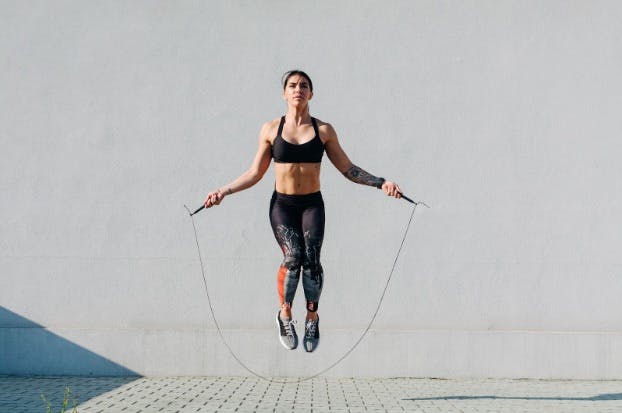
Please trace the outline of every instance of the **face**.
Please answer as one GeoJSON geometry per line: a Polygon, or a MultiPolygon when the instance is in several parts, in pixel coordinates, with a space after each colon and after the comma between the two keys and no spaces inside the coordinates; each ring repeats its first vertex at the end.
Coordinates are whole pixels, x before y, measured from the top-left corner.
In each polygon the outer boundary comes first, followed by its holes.
{"type": "Polygon", "coordinates": [[[310,88],[309,82],[303,75],[292,75],[286,82],[283,97],[288,103],[295,106],[307,104],[309,100],[311,100],[313,93],[310,88]]]}

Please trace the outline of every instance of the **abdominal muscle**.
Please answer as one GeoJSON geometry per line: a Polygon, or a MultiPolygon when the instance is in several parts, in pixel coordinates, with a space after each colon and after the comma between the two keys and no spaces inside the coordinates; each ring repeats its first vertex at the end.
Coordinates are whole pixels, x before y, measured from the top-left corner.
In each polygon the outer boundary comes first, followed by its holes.
{"type": "Polygon", "coordinates": [[[275,163],[274,166],[276,183],[275,188],[277,192],[289,195],[304,195],[320,191],[320,163],[275,163]]]}

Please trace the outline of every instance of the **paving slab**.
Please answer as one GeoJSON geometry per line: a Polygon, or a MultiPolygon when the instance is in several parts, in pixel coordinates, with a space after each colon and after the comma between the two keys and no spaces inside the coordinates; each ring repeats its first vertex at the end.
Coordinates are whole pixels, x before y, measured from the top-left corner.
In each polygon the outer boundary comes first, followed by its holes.
{"type": "Polygon", "coordinates": [[[78,413],[139,413],[156,412],[169,413],[192,412],[357,412],[472,413],[494,412],[503,413],[588,413],[622,412],[622,381],[538,380],[481,379],[355,378],[317,378],[301,382],[296,378],[276,378],[271,382],[253,377],[123,377],[0,377],[0,413],[27,413],[46,412],[46,403],[42,400],[42,395],[50,402],[53,413],[59,412],[66,389],[70,390],[70,401],[76,400],[78,413]]]}

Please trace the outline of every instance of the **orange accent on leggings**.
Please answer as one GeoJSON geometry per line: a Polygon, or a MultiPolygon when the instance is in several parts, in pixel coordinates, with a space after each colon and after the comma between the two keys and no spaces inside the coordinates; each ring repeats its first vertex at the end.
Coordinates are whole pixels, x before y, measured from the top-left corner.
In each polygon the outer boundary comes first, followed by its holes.
{"type": "Polygon", "coordinates": [[[286,274],[288,269],[284,266],[280,266],[277,275],[277,288],[281,307],[285,306],[284,287],[286,274]]]}

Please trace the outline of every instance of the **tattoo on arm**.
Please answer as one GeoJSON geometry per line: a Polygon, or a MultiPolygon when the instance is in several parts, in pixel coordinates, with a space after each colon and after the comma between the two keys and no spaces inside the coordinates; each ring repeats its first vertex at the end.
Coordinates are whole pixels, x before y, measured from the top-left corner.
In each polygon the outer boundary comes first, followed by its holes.
{"type": "Polygon", "coordinates": [[[345,177],[354,182],[357,183],[370,186],[373,186],[377,188],[381,188],[383,183],[386,182],[384,178],[374,176],[354,164],[353,166],[343,173],[345,177]]]}

